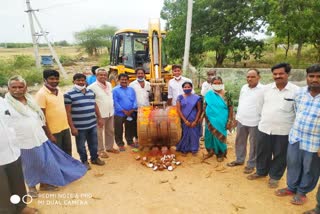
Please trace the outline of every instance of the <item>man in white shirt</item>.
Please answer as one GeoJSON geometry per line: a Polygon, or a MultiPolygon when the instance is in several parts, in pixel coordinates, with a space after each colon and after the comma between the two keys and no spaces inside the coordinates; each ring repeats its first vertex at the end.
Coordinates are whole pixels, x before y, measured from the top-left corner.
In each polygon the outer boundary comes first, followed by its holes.
{"type": "Polygon", "coordinates": [[[0,213],[7,213],[9,214],[18,213],[29,214],[38,212],[36,209],[28,207],[26,205],[22,200],[26,200],[25,194],[27,196],[22,169],[20,154],[20,149],[16,143],[15,138],[15,133],[12,128],[8,127],[8,121],[11,115],[4,100],[0,97],[0,158],[1,156],[0,163],[0,213]],[[10,200],[13,195],[15,195],[21,199],[17,204],[12,203],[10,200]]]}
{"type": "Polygon", "coordinates": [[[238,109],[236,117],[237,123],[237,134],[235,142],[235,146],[236,160],[226,164],[230,167],[238,166],[243,165],[246,157],[247,148],[247,141],[249,136],[250,150],[247,165],[244,170],[244,173],[249,174],[253,172],[256,164],[256,137],[258,129],[258,124],[260,119],[260,115],[257,110],[257,99],[262,96],[263,92],[263,85],[259,84],[260,76],[260,72],[256,69],[249,69],[247,73],[247,83],[241,89],[240,93],[238,109]]]}
{"type": "Polygon", "coordinates": [[[151,91],[151,87],[149,82],[145,80],[145,70],[142,68],[137,68],[135,71],[137,79],[130,83],[129,86],[133,88],[136,94],[136,98],[138,107],[147,106],[149,106],[150,105],[149,100],[149,94],[151,91]]]}
{"type": "Polygon", "coordinates": [[[258,110],[261,111],[261,119],[258,126],[257,145],[256,172],[246,177],[250,180],[266,177],[268,175],[270,176],[269,183],[269,188],[277,188],[279,180],[281,179],[286,168],[286,159],[288,143],[288,136],[290,129],[293,124],[295,116],[294,105],[294,97],[299,87],[287,81],[292,67],[286,63],[281,63],[271,67],[273,78],[275,82],[265,86],[262,98],[258,100],[258,110]]]}
{"type": "MultiPolygon", "coordinates": [[[[133,88],[135,92],[136,96],[137,104],[138,108],[141,107],[146,106],[150,106],[149,96],[151,91],[151,87],[149,82],[145,80],[145,75],[146,71],[143,68],[139,67],[135,70],[135,71],[137,79],[130,83],[129,86],[133,88]]],[[[138,136],[135,136],[134,139],[134,143],[137,148],[138,145],[138,136]]],[[[134,128],[137,129],[137,123],[136,123],[134,128]]],[[[137,133],[137,131],[134,132],[137,133]]]]}
{"type": "Polygon", "coordinates": [[[216,75],[216,70],[214,69],[209,69],[211,70],[207,71],[207,81],[203,82],[201,88],[201,95],[204,97],[206,93],[210,90],[212,90],[212,81],[213,77],[217,76],[216,75]]]}
{"type": "Polygon", "coordinates": [[[191,82],[192,84],[192,81],[188,78],[181,76],[182,72],[181,67],[181,65],[173,65],[172,67],[172,71],[174,78],[170,80],[169,79],[168,88],[168,105],[171,106],[169,105],[175,106],[176,104],[177,97],[182,94],[184,94],[182,87],[182,84],[185,82],[191,82]]]}
{"type": "Polygon", "coordinates": [[[87,88],[92,90],[95,94],[95,99],[99,109],[103,122],[103,126],[98,128],[97,132],[98,136],[98,153],[100,157],[104,158],[108,158],[107,152],[114,153],[116,154],[120,152],[113,148],[114,142],[114,130],[113,126],[114,122],[114,112],[113,101],[112,88],[111,84],[107,81],[108,75],[106,70],[102,68],[98,68],[96,71],[96,82],[93,83],[87,88]],[[104,139],[103,137],[104,134],[104,139]]]}

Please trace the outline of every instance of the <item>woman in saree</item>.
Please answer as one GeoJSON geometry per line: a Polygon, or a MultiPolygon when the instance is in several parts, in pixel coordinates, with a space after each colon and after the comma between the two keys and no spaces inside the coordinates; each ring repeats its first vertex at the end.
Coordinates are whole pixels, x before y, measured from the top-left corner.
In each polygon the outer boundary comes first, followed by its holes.
{"type": "Polygon", "coordinates": [[[204,101],[205,102],[204,109],[206,125],[205,128],[205,146],[208,153],[204,159],[209,158],[216,154],[218,162],[222,162],[226,156],[227,152],[226,138],[227,136],[227,129],[231,129],[231,125],[233,116],[233,110],[231,98],[230,94],[225,92],[223,82],[221,77],[214,77],[212,86],[213,90],[208,91],[205,96],[204,101]]]}
{"type": "Polygon", "coordinates": [[[200,95],[192,94],[192,90],[193,86],[191,82],[186,82],[181,85],[185,94],[179,95],[177,99],[176,105],[177,111],[181,119],[182,129],[182,135],[181,139],[177,145],[176,150],[181,152],[184,154],[190,152],[195,156],[199,149],[199,141],[201,133],[201,127],[199,121],[202,110],[201,101],[200,95]]]}

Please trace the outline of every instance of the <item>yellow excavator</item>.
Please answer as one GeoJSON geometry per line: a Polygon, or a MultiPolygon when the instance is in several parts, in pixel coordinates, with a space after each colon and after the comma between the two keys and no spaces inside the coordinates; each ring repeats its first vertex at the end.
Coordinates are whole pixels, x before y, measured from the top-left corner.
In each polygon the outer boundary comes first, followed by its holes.
{"type": "Polygon", "coordinates": [[[149,30],[142,30],[126,29],[117,31],[113,37],[110,55],[109,80],[113,86],[116,86],[118,74],[123,73],[128,73],[130,81],[136,80],[135,72],[135,68],[142,67],[146,70],[146,78],[150,83],[151,87],[150,98],[150,106],[146,107],[139,107],[137,121],[139,144],[143,147],[162,146],[173,146],[177,144],[181,137],[181,125],[180,118],[175,107],[167,106],[168,82],[172,77],[171,66],[166,64],[165,45],[165,32],[160,30],[160,19],[149,19],[149,30]]]}

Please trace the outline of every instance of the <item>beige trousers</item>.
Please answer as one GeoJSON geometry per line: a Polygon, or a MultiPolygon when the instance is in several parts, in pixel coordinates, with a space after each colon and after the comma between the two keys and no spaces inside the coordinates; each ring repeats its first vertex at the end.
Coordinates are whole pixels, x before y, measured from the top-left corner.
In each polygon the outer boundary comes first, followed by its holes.
{"type": "Polygon", "coordinates": [[[114,139],[114,116],[110,116],[112,117],[103,118],[103,127],[101,128],[98,127],[97,131],[98,137],[98,152],[109,150],[113,149],[114,139]]]}

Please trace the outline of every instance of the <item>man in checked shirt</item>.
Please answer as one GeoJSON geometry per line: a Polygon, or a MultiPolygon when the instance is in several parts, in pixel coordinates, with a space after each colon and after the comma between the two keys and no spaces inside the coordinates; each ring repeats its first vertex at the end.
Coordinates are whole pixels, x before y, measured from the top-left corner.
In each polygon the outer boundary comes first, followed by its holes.
{"type": "Polygon", "coordinates": [[[278,196],[288,196],[292,195],[291,203],[297,205],[301,205],[305,203],[307,199],[306,194],[312,191],[317,184],[320,173],[320,64],[316,64],[306,68],[307,75],[306,80],[308,85],[300,90],[295,98],[296,116],[293,126],[290,131],[289,138],[289,142],[287,154],[287,188],[279,189],[274,193],[278,196]]]}

